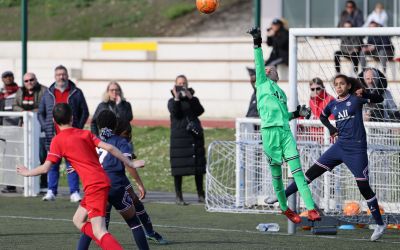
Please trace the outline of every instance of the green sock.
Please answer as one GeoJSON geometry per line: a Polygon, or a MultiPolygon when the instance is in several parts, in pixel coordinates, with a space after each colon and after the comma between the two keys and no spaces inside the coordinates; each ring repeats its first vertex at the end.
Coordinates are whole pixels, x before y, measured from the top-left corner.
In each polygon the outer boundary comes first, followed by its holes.
{"type": "Polygon", "coordinates": [[[289,161],[288,163],[298,190],[306,206],[307,210],[310,210],[315,209],[315,206],[311,192],[305,179],[304,176],[303,172],[301,168],[300,160],[299,158],[289,161]]]}
{"type": "Polygon", "coordinates": [[[272,181],[273,187],[277,197],[280,207],[282,211],[286,211],[288,209],[286,196],[283,183],[282,176],[282,170],[281,165],[270,165],[271,169],[272,177],[272,181]]]}

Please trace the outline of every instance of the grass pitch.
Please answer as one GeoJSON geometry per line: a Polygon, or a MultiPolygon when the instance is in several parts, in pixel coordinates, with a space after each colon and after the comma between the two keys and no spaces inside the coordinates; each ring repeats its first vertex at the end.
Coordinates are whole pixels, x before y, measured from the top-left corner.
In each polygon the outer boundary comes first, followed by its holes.
{"type": "MultiPolygon", "coordinates": [[[[194,204],[187,206],[177,206],[173,204],[145,203],[146,208],[152,219],[155,229],[171,242],[167,247],[150,243],[151,249],[400,249],[400,230],[388,230],[383,239],[378,242],[368,242],[372,231],[367,229],[360,229],[348,231],[339,231],[338,236],[312,236],[309,231],[298,230],[296,235],[287,235],[286,219],[280,215],[261,215],[210,213],[206,212],[203,206],[194,204]],[[259,232],[255,229],[258,223],[266,222],[277,222],[281,227],[280,232],[271,234],[259,232]]],[[[40,198],[0,197],[0,249],[58,249],[75,249],[79,234],[78,230],[73,226],[71,219],[77,205],[69,202],[66,198],[60,198],[53,202],[43,202],[40,198]]],[[[113,212],[112,217],[112,222],[110,230],[122,244],[125,249],[136,249],[130,231],[117,213],[113,212]]],[[[93,243],[91,249],[98,249],[93,243]]]]}

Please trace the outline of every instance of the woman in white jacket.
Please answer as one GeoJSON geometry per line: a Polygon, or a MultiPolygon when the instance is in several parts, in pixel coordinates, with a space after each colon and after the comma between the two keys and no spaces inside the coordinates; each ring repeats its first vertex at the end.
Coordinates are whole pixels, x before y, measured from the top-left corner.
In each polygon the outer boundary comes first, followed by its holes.
{"type": "Polygon", "coordinates": [[[384,27],[387,26],[388,17],[387,13],[384,8],[384,6],[382,3],[378,2],[375,6],[375,8],[368,16],[366,21],[363,26],[364,27],[368,27],[369,23],[373,21],[374,21],[384,27]]]}

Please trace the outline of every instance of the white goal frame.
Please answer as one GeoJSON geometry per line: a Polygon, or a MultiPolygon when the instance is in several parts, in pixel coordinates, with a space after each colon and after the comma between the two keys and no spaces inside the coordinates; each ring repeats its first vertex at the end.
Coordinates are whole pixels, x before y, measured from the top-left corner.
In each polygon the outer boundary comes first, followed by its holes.
{"type": "MultiPolygon", "coordinates": [[[[23,141],[13,141],[13,143],[23,144],[23,155],[17,155],[19,156],[8,154],[2,155],[3,159],[9,158],[7,162],[11,162],[13,164],[21,164],[25,165],[28,169],[32,169],[40,164],[39,155],[39,145],[40,129],[40,125],[37,118],[37,114],[33,112],[0,112],[0,117],[21,117],[23,120],[23,124],[21,128],[23,132],[23,141]],[[23,162],[19,162],[19,160],[15,160],[15,158],[23,157],[23,162]]],[[[2,183],[0,180],[0,185],[13,185],[19,187],[23,187],[23,196],[28,197],[36,196],[39,192],[40,176],[34,177],[24,177],[20,178],[16,177],[16,181],[13,183],[2,183]]],[[[0,169],[1,171],[12,172],[8,174],[17,175],[16,171],[13,169],[7,169],[1,165],[5,163],[1,160],[0,169]]],[[[11,146],[6,144],[7,150],[12,150],[11,146]]],[[[9,128],[13,129],[13,127],[18,128],[17,126],[8,126],[9,128]]],[[[6,138],[6,140],[13,140],[16,138],[6,138]]],[[[5,135],[0,135],[1,138],[5,135]]]]}

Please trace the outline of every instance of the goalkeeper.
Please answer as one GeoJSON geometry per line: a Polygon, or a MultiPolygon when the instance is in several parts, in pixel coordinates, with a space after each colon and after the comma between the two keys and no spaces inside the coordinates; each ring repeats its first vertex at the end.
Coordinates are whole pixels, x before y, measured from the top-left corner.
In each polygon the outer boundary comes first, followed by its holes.
{"type": "Polygon", "coordinates": [[[301,222],[301,217],[288,207],[282,177],[282,160],[286,161],[289,166],[295,182],[306,205],[308,211],[308,219],[312,221],[320,220],[320,216],[315,207],[311,192],[304,177],[301,166],[298,152],[296,146],[296,142],[291,132],[289,125],[289,120],[310,115],[310,110],[304,106],[298,106],[296,111],[292,112],[288,112],[287,103],[287,97],[281,88],[275,83],[279,80],[276,68],[272,67],[264,68],[264,61],[261,46],[262,41],[260,28],[253,28],[247,32],[252,35],[254,40],[254,49],[256,77],[257,108],[259,112],[261,120],[261,131],[264,151],[268,159],[272,175],[272,183],[280,205],[283,214],[287,216],[289,220],[296,224],[301,222]]]}

